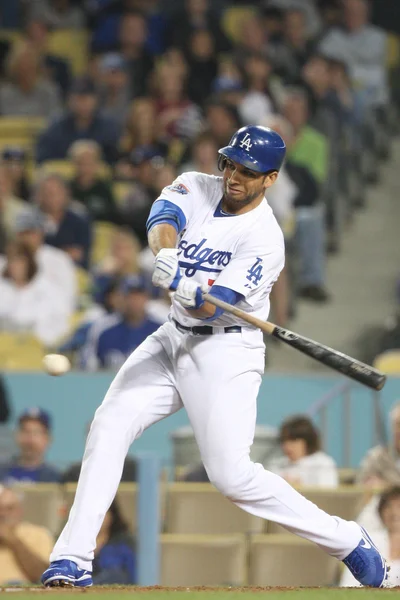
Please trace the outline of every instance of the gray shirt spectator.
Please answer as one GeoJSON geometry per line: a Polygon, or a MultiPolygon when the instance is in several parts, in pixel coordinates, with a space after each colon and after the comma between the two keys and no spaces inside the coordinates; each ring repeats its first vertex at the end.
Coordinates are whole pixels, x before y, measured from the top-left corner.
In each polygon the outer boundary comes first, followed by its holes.
{"type": "Polygon", "coordinates": [[[61,110],[61,102],[58,88],[54,83],[41,78],[39,58],[38,54],[29,43],[21,47],[17,47],[16,51],[11,56],[8,65],[8,75],[9,81],[5,81],[0,87],[0,114],[4,116],[15,116],[50,117],[61,110]]]}
{"type": "Polygon", "coordinates": [[[334,28],[325,35],[319,45],[320,52],[327,56],[343,62],[347,65],[354,87],[367,92],[366,99],[370,105],[380,106],[386,104],[389,98],[388,83],[386,68],[387,46],[387,34],[382,30],[368,23],[368,8],[366,0],[345,0],[344,22],[345,28],[334,28]]]}

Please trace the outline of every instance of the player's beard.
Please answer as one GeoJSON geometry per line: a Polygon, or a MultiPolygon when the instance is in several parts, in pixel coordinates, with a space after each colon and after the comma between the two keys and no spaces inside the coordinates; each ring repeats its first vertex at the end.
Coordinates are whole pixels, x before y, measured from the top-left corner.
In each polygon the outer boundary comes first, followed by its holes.
{"type": "Polygon", "coordinates": [[[228,187],[228,181],[225,181],[224,186],[223,206],[228,212],[235,213],[244,207],[249,205],[261,196],[264,196],[264,188],[260,186],[260,188],[251,193],[247,194],[243,197],[237,198],[229,194],[228,187]]]}

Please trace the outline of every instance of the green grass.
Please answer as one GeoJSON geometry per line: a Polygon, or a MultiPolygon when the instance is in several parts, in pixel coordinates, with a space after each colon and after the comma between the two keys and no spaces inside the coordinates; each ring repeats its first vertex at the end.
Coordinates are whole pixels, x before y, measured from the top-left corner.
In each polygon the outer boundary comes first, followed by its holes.
{"type": "MultiPolygon", "coordinates": [[[[367,589],[340,589],[330,588],[308,589],[304,588],[292,589],[255,589],[251,591],[244,588],[239,590],[231,589],[199,589],[182,588],[178,590],[154,589],[117,588],[102,588],[66,590],[43,589],[39,588],[26,590],[14,591],[14,597],[20,600],[36,600],[40,597],[46,597],[58,595],[66,600],[76,599],[77,594],[87,594],[87,600],[117,600],[122,597],[124,598],[131,597],[135,600],[182,600],[189,596],[191,600],[254,600],[254,596],[260,595],[267,596],[267,600],[364,600],[381,600],[384,593],[398,593],[400,588],[379,590],[367,589]]],[[[0,592],[7,590],[12,588],[3,588],[0,592]]]]}

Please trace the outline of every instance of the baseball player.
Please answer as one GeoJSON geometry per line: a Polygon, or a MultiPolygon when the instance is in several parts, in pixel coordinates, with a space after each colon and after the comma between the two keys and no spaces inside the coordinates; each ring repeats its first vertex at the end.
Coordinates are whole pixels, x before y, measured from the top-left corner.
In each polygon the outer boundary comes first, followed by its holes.
{"type": "Polygon", "coordinates": [[[136,349],[118,372],[94,418],[88,438],[74,503],[68,521],[51,554],[51,564],[41,577],[44,586],[67,585],[84,587],[92,584],[91,572],[97,534],[119,485],[125,457],[131,444],[149,426],[185,407],[193,429],[210,481],[236,505],[254,515],[280,524],[288,530],[316,543],[320,548],[345,563],[362,585],[383,587],[387,571],[386,562],[364,530],[357,524],[327,514],[297,492],[283,479],[251,461],[249,455],[256,423],[256,399],[264,369],[264,347],[262,333],[202,300],[205,291],[263,319],[268,317],[270,291],[284,265],[283,235],[264,195],[277,179],[285,154],[285,145],[281,137],[271,129],[250,125],[237,131],[227,146],[218,151],[222,178],[194,172],[185,173],[164,189],[153,205],[148,220],[148,242],[155,256],[153,284],[173,293],[170,319],[136,349]]]}

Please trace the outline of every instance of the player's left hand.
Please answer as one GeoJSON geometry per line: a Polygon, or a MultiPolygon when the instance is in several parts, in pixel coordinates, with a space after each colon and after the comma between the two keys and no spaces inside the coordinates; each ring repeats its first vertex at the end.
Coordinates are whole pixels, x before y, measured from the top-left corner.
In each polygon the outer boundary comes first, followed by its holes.
{"type": "Polygon", "coordinates": [[[208,291],[208,286],[186,278],[182,278],[180,281],[174,294],[174,298],[186,309],[198,309],[202,307],[204,303],[203,297],[203,293],[208,291]]]}

